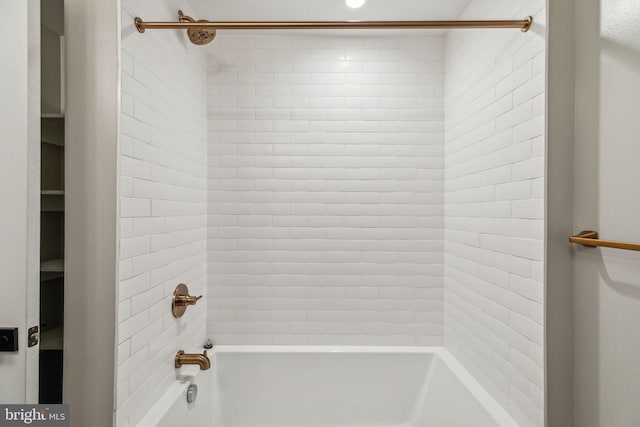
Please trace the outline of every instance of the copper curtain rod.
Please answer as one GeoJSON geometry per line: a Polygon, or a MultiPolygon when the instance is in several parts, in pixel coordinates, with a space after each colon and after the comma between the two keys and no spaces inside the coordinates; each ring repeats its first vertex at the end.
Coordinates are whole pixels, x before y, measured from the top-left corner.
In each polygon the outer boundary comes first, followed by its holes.
{"type": "Polygon", "coordinates": [[[599,239],[598,233],[594,231],[583,231],[575,236],[569,237],[569,242],[590,247],[604,247],[628,250],[636,251],[640,251],[640,244],[603,240],[599,239]]]}
{"type": "Polygon", "coordinates": [[[445,21],[312,21],[290,22],[215,22],[203,20],[197,21],[178,11],[178,22],[146,22],[137,16],[134,21],[137,29],[142,34],[148,29],[187,29],[191,40],[196,44],[205,44],[215,39],[215,30],[294,30],[317,29],[475,29],[519,29],[523,32],[529,31],[534,19],[530,16],[522,20],[480,20],[474,21],[470,20],[460,21],[455,20],[445,21]]]}

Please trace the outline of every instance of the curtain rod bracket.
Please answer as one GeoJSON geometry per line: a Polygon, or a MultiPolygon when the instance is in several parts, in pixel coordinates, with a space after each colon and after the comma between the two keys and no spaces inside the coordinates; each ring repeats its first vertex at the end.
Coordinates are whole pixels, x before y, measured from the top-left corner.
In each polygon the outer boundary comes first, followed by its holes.
{"type": "Polygon", "coordinates": [[[139,33],[144,33],[145,31],[145,27],[144,27],[142,19],[138,17],[135,17],[134,21],[136,28],[139,33]]]}

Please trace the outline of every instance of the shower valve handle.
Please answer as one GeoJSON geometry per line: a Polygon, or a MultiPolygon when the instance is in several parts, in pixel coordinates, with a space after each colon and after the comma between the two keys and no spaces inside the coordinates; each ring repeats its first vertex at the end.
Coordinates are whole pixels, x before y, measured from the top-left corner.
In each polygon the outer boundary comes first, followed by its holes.
{"type": "Polygon", "coordinates": [[[198,296],[190,296],[188,286],[184,284],[179,284],[176,288],[173,295],[172,302],[172,313],[174,317],[178,318],[183,316],[189,306],[195,305],[202,297],[202,295],[198,296]]]}
{"type": "Polygon", "coordinates": [[[188,295],[189,296],[185,296],[179,295],[181,296],[176,296],[176,305],[184,306],[195,305],[202,297],[202,295],[198,296],[197,297],[188,295]]]}

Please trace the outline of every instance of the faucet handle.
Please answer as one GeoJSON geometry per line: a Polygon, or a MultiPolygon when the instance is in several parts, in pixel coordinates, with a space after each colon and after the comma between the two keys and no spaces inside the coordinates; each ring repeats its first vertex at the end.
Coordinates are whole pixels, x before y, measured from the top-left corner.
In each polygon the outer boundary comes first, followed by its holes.
{"type": "Polygon", "coordinates": [[[196,297],[194,296],[189,295],[183,296],[184,295],[180,295],[175,297],[176,299],[176,304],[178,305],[182,305],[186,306],[191,305],[195,305],[199,299],[200,300],[203,296],[201,295],[196,297]]]}
{"type": "Polygon", "coordinates": [[[174,317],[178,318],[183,316],[188,306],[194,305],[204,296],[190,296],[188,286],[184,284],[179,284],[176,288],[173,295],[172,304],[172,312],[174,317]]]}

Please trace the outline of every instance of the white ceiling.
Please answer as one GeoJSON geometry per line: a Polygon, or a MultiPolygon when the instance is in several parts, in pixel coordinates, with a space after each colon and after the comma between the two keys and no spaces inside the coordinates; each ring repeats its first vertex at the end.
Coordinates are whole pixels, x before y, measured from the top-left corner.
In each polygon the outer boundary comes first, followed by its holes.
{"type": "MultiPolygon", "coordinates": [[[[194,10],[193,18],[198,19],[225,21],[319,21],[334,20],[338,21],[349,20],[439,20],[456,19],[471,0],[368,0],[364,6],[358,9],[350,9],[344,4],[344,0],[188,0],[194,10]]],[[[353,30],[349,34],[371,34],[371,31],[353,30]]],[[[340,32],[333,31],[334,34],[346,34],[344,30],[340,32]]]]}

